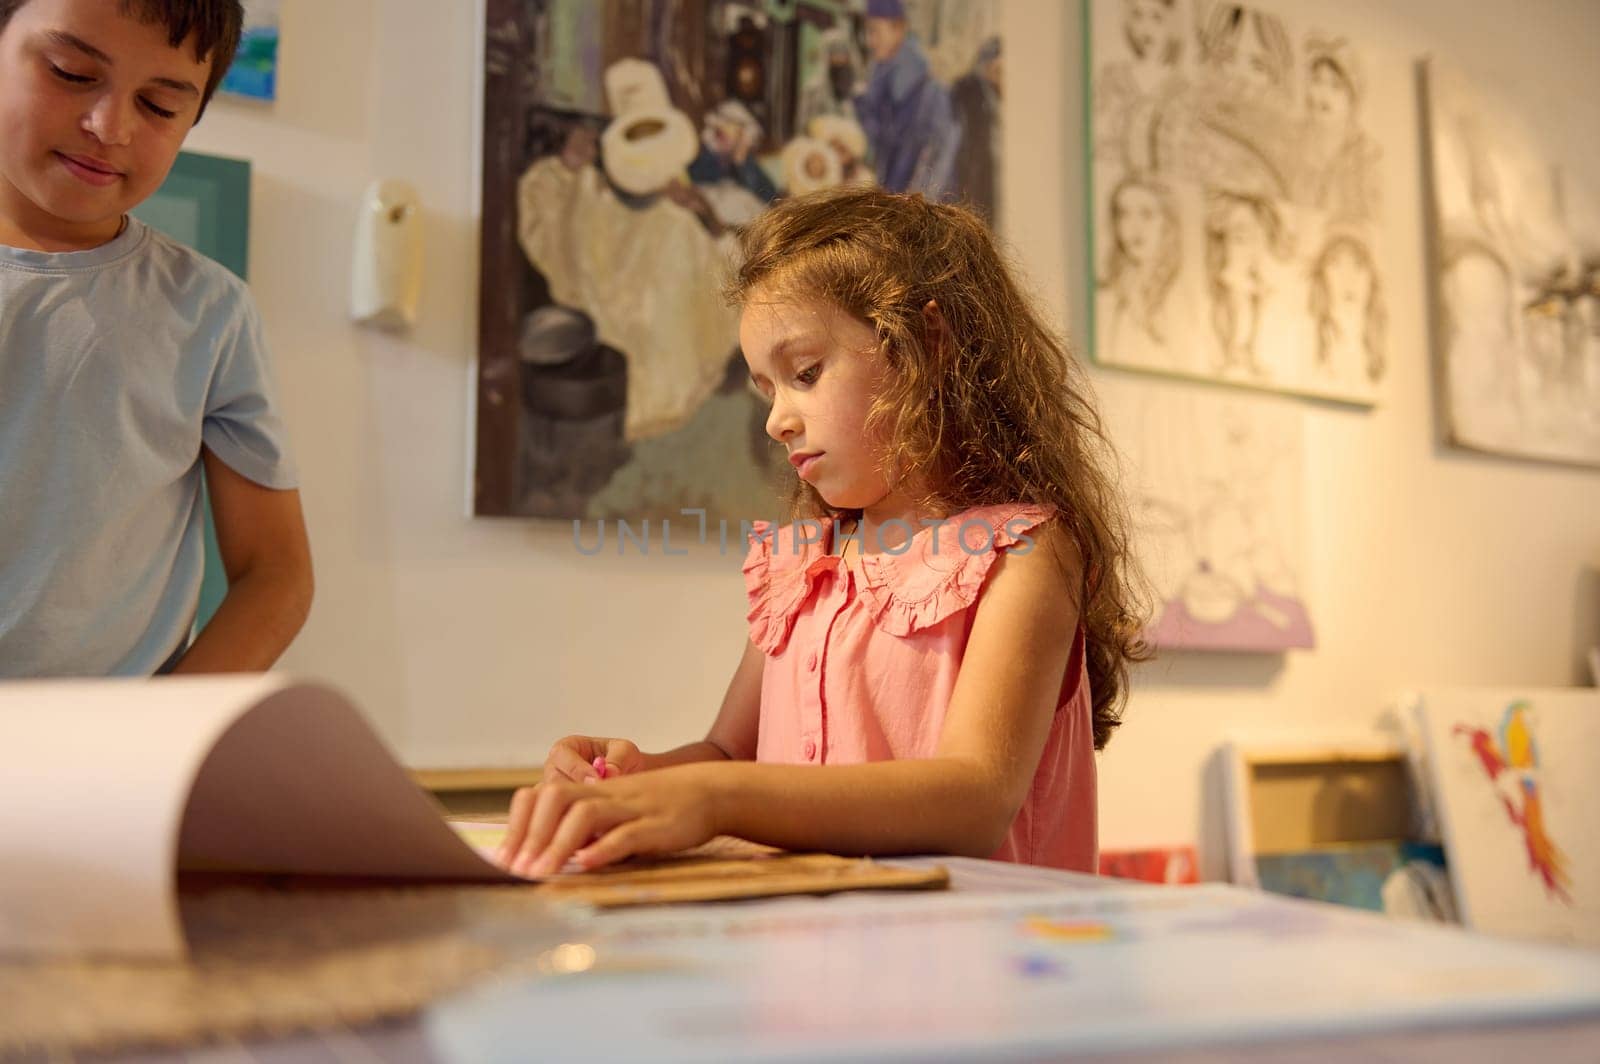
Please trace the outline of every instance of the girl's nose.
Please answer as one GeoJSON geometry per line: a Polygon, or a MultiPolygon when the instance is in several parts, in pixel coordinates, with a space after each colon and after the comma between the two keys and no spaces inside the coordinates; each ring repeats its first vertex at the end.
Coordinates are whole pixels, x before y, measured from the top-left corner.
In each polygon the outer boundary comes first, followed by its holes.
{"type": "Polygon", "coordinates": [[[780,397],[774,399],[765,426],[766,432],[773,439],[781,443],[794,436],[800,429],[800,420],[793,408],[780,397]]]}

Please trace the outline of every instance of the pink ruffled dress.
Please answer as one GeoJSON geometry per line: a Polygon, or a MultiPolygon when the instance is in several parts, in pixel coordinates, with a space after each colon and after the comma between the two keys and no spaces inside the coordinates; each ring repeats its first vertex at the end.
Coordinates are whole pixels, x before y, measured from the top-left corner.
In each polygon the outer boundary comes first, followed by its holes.
{"type": "MultiPolygon", "coordinates": [[[[836,526],[785,526],[772,533],[765,522],[757,524],[744,565],[751,639],[767,655],[762,686],[757,761],[778,763],[839,764],[934,757],[986,576],[997,557],[1053,514],[1049,508],[1016,504],[976,508],[952,517],[946,525],[918,529],[903,553],[861,553],[862,581],[830,550],[836,526]]],[[[1094,873],[1097,859],[1096,777],[1090,695],[1080,626],[1062,680],[1053,723],[1027,796],[994,859],[1094,873]]]]}

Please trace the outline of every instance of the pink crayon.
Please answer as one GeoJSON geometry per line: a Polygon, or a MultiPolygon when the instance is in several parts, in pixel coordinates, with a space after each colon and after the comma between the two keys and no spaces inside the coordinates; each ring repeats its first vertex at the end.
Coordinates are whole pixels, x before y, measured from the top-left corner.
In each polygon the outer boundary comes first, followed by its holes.
{"type": "Polygon", "coordinates": [[[604,756],[598,756],[593,759],[592,766],[598,775],[599,779],[603,780],[607,778],[608,772],[606,762],[604,756]]]}

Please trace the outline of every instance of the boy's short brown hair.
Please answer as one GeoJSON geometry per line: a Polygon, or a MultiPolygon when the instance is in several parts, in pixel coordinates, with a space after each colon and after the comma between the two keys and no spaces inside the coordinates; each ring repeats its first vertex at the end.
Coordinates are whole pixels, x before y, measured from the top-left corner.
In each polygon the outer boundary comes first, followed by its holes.
{"type": "MultiPolygon", "coordinates": [[[[167,30],[169,43],[177,48],[193,34],[195,38],[195,56],[200,62],[211,56],[212,63],[203,94],[197,121],[233,61],[241,37],[243,21],[242,0],[119,0],[120,10],[148,24],[160,25],[167,30]]],[[[0,32],[17,12],[28,0],[0,0],[0,32]]]]}

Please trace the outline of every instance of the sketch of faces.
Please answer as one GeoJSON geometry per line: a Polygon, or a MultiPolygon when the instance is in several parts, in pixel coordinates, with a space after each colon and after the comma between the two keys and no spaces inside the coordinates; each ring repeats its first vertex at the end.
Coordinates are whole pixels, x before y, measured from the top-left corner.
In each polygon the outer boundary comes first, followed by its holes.
{"type": "Polygon", "coordinates": [[[1471,436],[1499,442],[1512,438],[1521,430],[1521,409],[1517,362],[1519,348],[1515,318],[1513,278],[1504,260],[1489,245],[1470,240],[1450,250],[1442,267],[1442,289],[1449,386],[1452,397],[1452,420],[1471,436]]]}
{"type": "Polygon", "coordinates": [[[1124,0],[1124,37],[1133,55],[1142,62],[1170,66],[1176,63],[1181,53],[1181,39],[1176,8],[1176,0],[1124,0]]]}
{"type": "Polygon", "coordinates": [[[1333,58],[1323,55],[1314,60],[1309,71],[1306,92],[1307,113],[1313,124],[1327,128],[1342,129],[1354,122],[1356,105],[1355,87],[1348,74],[1333,58]]]}
{"type": "Polygon", "coordinates": [[[1377,272],[1367,245],[1350,235],[1337,235],[1328,240],[1312,266],[1309,309],[1316,326],[1317,342],[1316,365],[1319,372],[1339,378],[1362,373],[1374,384],[1384,372],[1383,335],[1387,321],[1377,272]]]}
{"type": "Polygon", "coordinates": [[[1282,221],[1274,204],[1262,197],[1239,193],[1214,191],[1210,197],[1205,229],[1206,242],[1205,257],[1212,304],[1213,327],[1221,348],[1220,371],[1245,371],[1256,377],[1265,373],[1257,358],[1255,343],[1260,324],[1262,300],[1270,293],[1270,263],[1284,257],[1282,221]]]}
{"type": "Polygon", "coordinates": [[[1273,15],[1237,4],[1217,3],[1201,14],[1197,33],[1201,62],[1247,96],[1262,97],[1287,93],[1294,65],[1291,41],[1282,21],[1273,15]]]}
{"type": "Polygon", "coordinates": [[[1139,329],[1154,343],[1165,342],[1158,314],[1177,277],[1181,264],[1179,213],[1175,197],[1165,184],[1131,175],[1118,182],[1110,197],[1112,247],[1100,285],[1115,293],[1117,312],[1132,315],[1139,329]]]}

